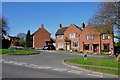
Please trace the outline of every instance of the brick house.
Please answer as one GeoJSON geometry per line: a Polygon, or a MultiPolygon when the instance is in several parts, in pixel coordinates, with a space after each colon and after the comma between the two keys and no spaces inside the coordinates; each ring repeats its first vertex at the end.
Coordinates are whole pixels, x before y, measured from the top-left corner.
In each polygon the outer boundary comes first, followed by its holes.
{"type": "Polygon", "coordinates": [[[35,48],[39,48],[39,49],[43,48],[46,44],[46,42],[50,42],[51,38],[50,35],[51,35],[44,27],[44,25],[41,25],[41,29],[40,27],[32,36],[33,36],[33,47],[35,48]]]}
{"type": "Polygon", "coordinates": [[[112,27],[107,26],[95,27],[91,26],[90,23],[83,29],[82,33],[81,31],[80,42],[80,51],[87,52],[97,53],[101,53],[101,51],[106,51],[104,52],[109,51],[107,52],[111,51],[113,54],[114,48],[113,40],[112,31],[112,27]]]}
{"type": "Polygon", "coordinates": [[[60,27],[56,33],[56,48],[58,49],[62,48],[66,50],[70,50],[70,49],[74,50],[78,50],[82,52],[100,53],[101,53],[101,51],[107,52],[106,51],[110,52],[109,51],[113,53],[114,49],[113,38],[113,31],[112,27],[108,26],[103,25],[105,26],[95,27],[91,26],[90,23],[85,27],[85,25],[86,24],[82,23],[82,27],[80,28],[73,24],[69,25],[71,26],[65,27],[61,27],[60,25],[60,27]],[[65,39],[67,36],[67,41],[65,41],[65,39]]]}
{"type": "Polygon", "coordinates": [[[59,27],[59,28],[55,35],[56,37],[56,49],[61,49],[68,50],[73,49],[71,50],[75,49],[73,50],[79,50],[79,37],[80,35],[79,34],[81,33],[81,29],[77,26],[73,24],[72,24],[67,27],[62,27],[61,23],[59,27]]]}

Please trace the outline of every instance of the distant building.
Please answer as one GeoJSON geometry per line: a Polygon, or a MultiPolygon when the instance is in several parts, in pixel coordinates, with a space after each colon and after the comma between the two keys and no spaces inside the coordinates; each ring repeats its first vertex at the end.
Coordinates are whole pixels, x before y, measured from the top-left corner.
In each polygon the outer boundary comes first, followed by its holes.
{"type": "Polygon", "coordinates": [[[19,43],[20,38],[19,37],[11,36],[8,35],[8,37],[7,35],[5,39],[10,41],[11,43],[10,47],[11,46],[15,46],[14,42],[15,43],[19,43]]]}
{"type": "Polygon", "coordinates": [[[51,43],[52,44],[50,35],[51,35],[44,27],[44,25],[41,25],[41,29],[40,27],[32,36],[33,36],[33,47],[36,48],[43,48],[46,44],[50,44],[51,43]]]}

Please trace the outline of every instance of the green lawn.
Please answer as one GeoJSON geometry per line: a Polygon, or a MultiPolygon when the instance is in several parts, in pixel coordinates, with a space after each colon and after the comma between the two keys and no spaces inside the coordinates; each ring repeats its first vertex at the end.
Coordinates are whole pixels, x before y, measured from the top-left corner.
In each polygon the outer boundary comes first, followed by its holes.
{"type": "Polygon", "coordinates": [[[36,52],[29,50],[14,50],[4,49],[0,49],[0,52],[3,52],[0,54],[10,54],[23,55],[34,54],[38,54],[38,52],[36,52]]]}
{"type": "Polygon", "coordinates": [[[95,58],[89,58],[86,60],[83,59],[85,58],[79,58],[75,59],[71,59],[65,60],[68,62],[80,64],[90,65],[101,66],[114,68],[118,68],[118,62],[115,60],[111,59],[107,59],[95,58]]]}
{"type": "Polygon", "coordinates": [[[88,66],[81,66],[81,68],[88,69],[89,70],[101,72],[106,73],[117,75],[118,75],[118,70],[111,69],[107,68],[101,68],[88,66]]]}
{"type": "Polygon", "coordinates": [[[67,62],[79,64],[82,64],[82,66],[79,66],[82,68],[95,71],[106,73],[117,75],[118,73],[118,69],[117,71],[118,68],[119,66],[120,68],[120,63],[118,67],[118,64],[118,62],[114,59],[110,59],[96,58],[89,58],[86,60],[83,59],[85,58],[78,58],[76,59],[69,59],[64,61],[67,62]],[[88,65],[90,66],[85,66],[88,65]],[[100,66],[102,67],[97,67],[100,66]],[[116,69],[113,69],[114,68],[116,69]]]}

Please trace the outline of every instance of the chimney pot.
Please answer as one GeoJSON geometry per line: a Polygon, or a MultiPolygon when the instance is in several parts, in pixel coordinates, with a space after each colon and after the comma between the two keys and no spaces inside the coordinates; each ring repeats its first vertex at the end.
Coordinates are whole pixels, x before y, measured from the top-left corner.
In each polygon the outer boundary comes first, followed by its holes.
{"type": "Polygon", "coordinates": [[[84,29],[85,28],[85,24],[83,22],[82,24],[82,29],[84,29]]]}
{"type": "Polygon", "coordinates": [[[44,28],[44,24],[43,25],[42,23],[41,28],[44,28]]]}
{"type": "Polygon", "coordinates": [[[63,28],[62,27],[62,24],[59,24],[59,29],[63,28]]]}

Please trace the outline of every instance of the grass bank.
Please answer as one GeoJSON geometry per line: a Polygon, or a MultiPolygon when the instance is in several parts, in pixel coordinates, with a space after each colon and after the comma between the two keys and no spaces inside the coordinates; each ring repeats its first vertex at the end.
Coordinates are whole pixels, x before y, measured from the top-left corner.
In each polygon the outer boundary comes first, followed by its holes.
{"type": "Polygon", "coordinates": [[[4,49],[0,49],[0,52],[3,52],[0,54],[4,54],[17,55],[28,55],[37,54],[39,53],[34,51],[28,50],[14,50],[4,49]]]}
{"type": "Polygon", "coordinates": [[[79,66],[82,68],[95,71],[101,72],[108,73],[116,75],[118,74],[118,70],[117,70],[120,65],[120,63],[118,66],[118,62],[114,59],[110,59],[96,58],[89,58],[85,60],[83,59],[85,58],[78,58],[74,59],[69,59],[65,61],[67,62],[79,64],[82,64],[82,66],[79,66]]]}
{"type": "Polygon", "coordinates": [[[88,69],[89,70],[101,72],[106,73],[117,75],[118,75],[118,70],[116,70],[108,68],[101,68],[88,66],[81,66],[81,68],[88,69]]]}

